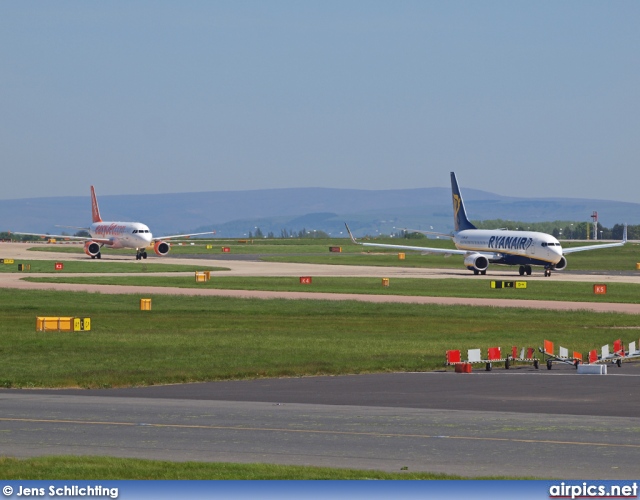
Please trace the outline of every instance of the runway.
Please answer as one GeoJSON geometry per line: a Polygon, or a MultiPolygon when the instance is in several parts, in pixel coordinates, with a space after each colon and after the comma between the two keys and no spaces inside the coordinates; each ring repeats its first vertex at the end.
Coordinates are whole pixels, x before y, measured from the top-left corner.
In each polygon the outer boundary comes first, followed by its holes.
{"type": "Polygon", "coordinates": [[[625,364],[622,368],[611,367],[609,376],[577,376],[572,368],[535,371],[531,368],[470,374],[438,373],[409,373],[237,381],[110,390],[1,390],[0,444],[3,454],[22,457],[39,455],[88,454],[170,460],[251,462],[339,467],[393,471],[429,471],[472,477],[488,476],[572,479],[631,479],[637,476],[640,455],[639,404],[635,394],[640,378],[640,365],[625,364]]]}
{"type": "MultiPolygon", "coordinates": [[[[640,364],[624,363],[621,369],[610,364],[608,376],[578,376],[573,368],[565,365],[536,370],[527,365],[506,371],[497,367],[491,372],[477,371],[469,375],[449,372],[401,373],[220,382],[122,389],[86,390],[0,390],[0,447],[3,455],[24,456],[70,454],[149,458],[177,461],[185,460],[277,463],[399,471],[427,471],[461,475],[467,477],[494,476],[572,479],[629,479],[637,477],[640,454],[640,402],[636,396],[640,375],[640,364]]],[[[260,263],[210,263],[233,268],[238,273],[269,273],[298,275],[303,267],[260,263]]],[[[332,266],[313,266],[314,273],[353,273],[359,276],[382,271],[332,266]]],[[[430,277],[457,271],[384,268],[385,271],[430,277]]],[[[1,275],[0,287],[11,281],[1,275]]],[[[636,282],[635,275],[618,277],[636,282]]],[[[49,254],[41,254],[43,259],[56,259],[49,254]]],[[[458,275],[474,279],[463,271],[458,275]]]]}

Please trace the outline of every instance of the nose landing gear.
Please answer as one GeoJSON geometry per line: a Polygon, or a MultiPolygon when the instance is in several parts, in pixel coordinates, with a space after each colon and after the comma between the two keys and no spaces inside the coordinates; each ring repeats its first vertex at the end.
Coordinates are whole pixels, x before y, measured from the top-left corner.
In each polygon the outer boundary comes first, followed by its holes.
{"type": "Polygon", "coordinates": [[[146,250],[137,250],[136,256],[136,260],[146,259],[147,258],[147,254],[146,250]]]}

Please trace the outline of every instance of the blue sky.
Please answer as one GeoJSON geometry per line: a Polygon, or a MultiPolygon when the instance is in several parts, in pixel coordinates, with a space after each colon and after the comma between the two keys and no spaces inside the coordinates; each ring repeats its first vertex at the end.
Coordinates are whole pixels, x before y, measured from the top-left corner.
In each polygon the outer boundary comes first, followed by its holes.
{"type": "Polygon", "coordinates": [[[92,183],[99,195],[305,187],[334,187],[375,189],[449,186],[449,171],[456,171],[462,188],[471,187],[511,196],[593,198],[638,202],[640,183],[640,3],[636,1],[493,1],[363,0],[213,1],[59,1],[55,2],[7,1],[0,3],[0,199],[48,196],[87,195],[92,183]]]}

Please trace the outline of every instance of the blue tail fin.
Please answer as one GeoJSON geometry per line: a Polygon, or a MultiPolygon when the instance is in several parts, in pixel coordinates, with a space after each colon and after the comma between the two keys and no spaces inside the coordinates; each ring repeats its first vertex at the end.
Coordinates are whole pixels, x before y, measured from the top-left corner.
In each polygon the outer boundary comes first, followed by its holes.
{"type": "Polygon", "coordinates": [[[454,172],[451,172],[451,176],[452,194],[453,202],[454,224],[456,232],[469,229],[478,229],[468,220],[463,202],[454,172]]]}

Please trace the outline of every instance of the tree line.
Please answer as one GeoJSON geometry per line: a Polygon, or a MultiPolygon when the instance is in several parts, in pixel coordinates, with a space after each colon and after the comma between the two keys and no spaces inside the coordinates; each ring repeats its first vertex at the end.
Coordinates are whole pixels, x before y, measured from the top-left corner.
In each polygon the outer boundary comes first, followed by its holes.
{"type": "MultiPolygon", "coordinates": [[[[580,240],[593,239],[593,222],[578,222],[564,221],[542,222],[535,223],[496,219],[495,220],[479,221],[473,221],[473,224],[480,229],[491,229],[502,228],[511,230],[532,231],[536,231],[551,234],[558,239],[570,240],[575,239],[580,240]]],[[[605,227],[598,222],[597,227],[597,239],[603,239],[622,240],[624,229],[624,224],[616,224],[611,228],[605,227]]],[[[640,239],[640,225],[628,225],[628,239],[640,239]]]]}
{"type": "MultiPolygon", "coordinates": [[[[479,229],[504,229],[526,231],[536,231],[550,234],[561,240],[580,240],[593,239],[593,224],[589,222],[575,222],[565,221],[539,222],[533,223],[499,219],[476,221],[471,222],[479,229]]],[[[313,238],[327,239],[331,237],[325,232],[320,230],[308,230],[304,227],[299,231],[282,229],[277,237],[272,230],[265,235],[258,226],[254,231],[250,231],[248,237],[259,239],[266,238],[273,239],[278,238],[285,239],[296,238],[300,239],[313,238]]],[[[616,224],[611,228],[604,227],[598,222],[598,239],[622,240],[624,224],[616,224]]],[[[0,232],[0,241],[42,241],[43,237],[27,235],[18,235],[7,232],[0,232]]],[[[390,235],[397,238],[414,239],[427,238],[423,234],[413,232],[401,231],[390,235]]],[[[640,225],[628,225],[628,239],[636,240],[640,239],[640,225]]],[[[87,231],[78,231],[74,236],[91,237],[87,231]]]]}

